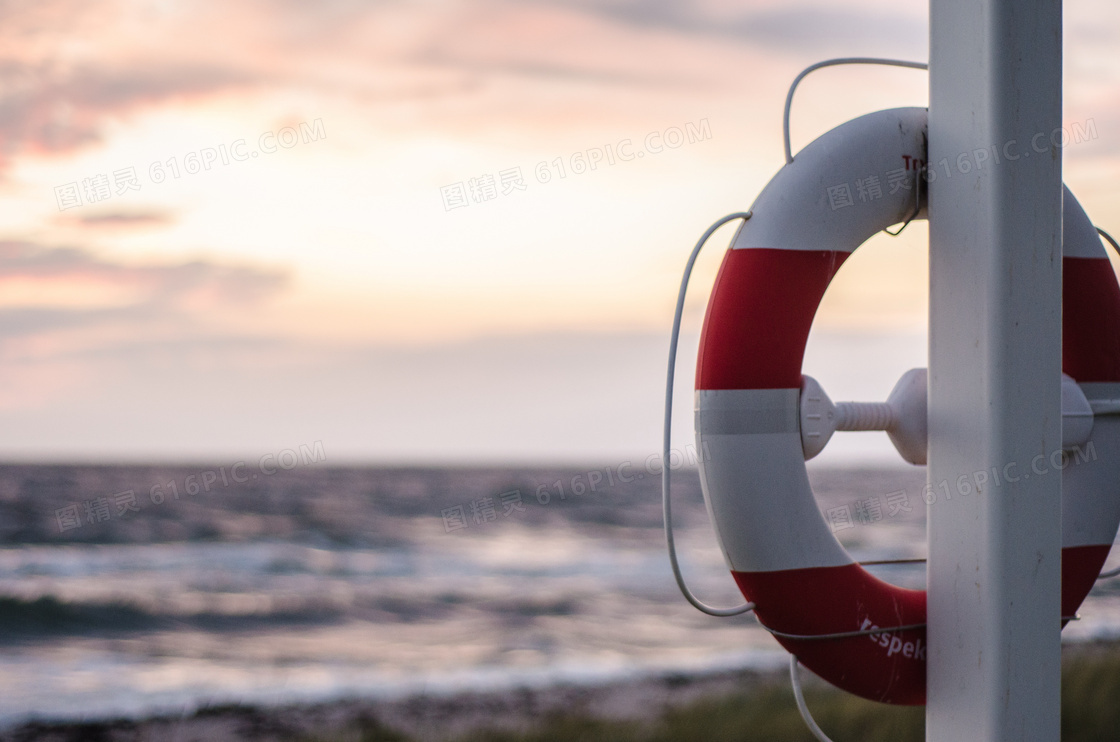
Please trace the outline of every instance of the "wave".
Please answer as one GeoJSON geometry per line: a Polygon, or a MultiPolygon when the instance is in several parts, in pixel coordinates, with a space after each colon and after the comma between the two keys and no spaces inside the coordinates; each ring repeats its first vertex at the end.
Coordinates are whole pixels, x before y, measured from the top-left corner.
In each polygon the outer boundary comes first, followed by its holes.
{"type": "Polygon", "coordinates": [[[70,602],[49,595],[30,600],[0,595],[0,643],[24,642],[64,636],[113,634],[190,629],[215,632],[253,631],[272,626],[289,626],[295,624],[325,624],[341,621],[342,612],[331,606],[313,604],[297,607],[246,614],[233,614],[208,611],[189,614],[160,614],[125,602],[70,602]]]}

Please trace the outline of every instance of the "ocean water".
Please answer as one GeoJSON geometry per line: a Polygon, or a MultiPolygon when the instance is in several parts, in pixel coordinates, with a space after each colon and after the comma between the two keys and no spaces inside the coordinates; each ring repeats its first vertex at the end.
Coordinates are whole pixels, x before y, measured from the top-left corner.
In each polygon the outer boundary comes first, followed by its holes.
{"type": "MultiPolygon", "coordinates": [[[[684,672],[733,667],[779,667],[785,652],[748,616],[716,620],[687,606],[671,578],[661,530],[659,479],[643,462],[580,469],[343,469],[311,464],[266,473],[251,466],[231,467],[11,466],[0,473],[0,725],[35,718],[87,718],[187,713],[207,704],[319,701],[357,695],[394,696],[620,679],[655,672],[684,672]]],[[[924,557],[924,470],[913,468],[817,469],[810,472],[821,509],[846,547],[860,560],[924,557]]],[[[674,477],[677,535],[684,568],[695,593],[726,606],[740,600],[715,544],[694,471],[683,467],[674,477]]],[[[1068,641],[1120,636],[1120,589],[1103,581],[1065,634],[1068,641]]],[[[924,587],[923,565],[875,567],[884,579],[911,587],[924,587]]]]}

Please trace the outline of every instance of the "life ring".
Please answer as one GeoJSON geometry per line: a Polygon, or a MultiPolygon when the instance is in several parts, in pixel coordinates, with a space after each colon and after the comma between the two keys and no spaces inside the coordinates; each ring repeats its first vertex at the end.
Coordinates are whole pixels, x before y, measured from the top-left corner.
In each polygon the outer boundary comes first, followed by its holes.
{"type": "MultiPolygon", "coordinates": [[[[918,175],[926,157],[927,113],[922,107],[880,111],[849,121],[815,140],[779,171],[760,194],[722,261],[704,319],[696,376],[696,429],[702,486],[723,553],[742,594],[755,605],[755,616],[801,663],[832,684],[860,696],[882,702],[914,705],[926,702],[926,593],[884,583],[855,562],[832,534],[815,501],[805,467],[799,421],[803,357],[810,328],[826,287],[850,253],[873,234],[924,212],[918,175]]],[[[1095,229],[1068,189],[1064,196],[1063,369],[1090,399],[1120,399],[1120,287],[1095,229]]],[[[1120,521],[1120,418],[1097,417],[1085,450],[1096,454],[1063,470],[1062,612],[1073,616],[1101,571],[1120,521]]]]}

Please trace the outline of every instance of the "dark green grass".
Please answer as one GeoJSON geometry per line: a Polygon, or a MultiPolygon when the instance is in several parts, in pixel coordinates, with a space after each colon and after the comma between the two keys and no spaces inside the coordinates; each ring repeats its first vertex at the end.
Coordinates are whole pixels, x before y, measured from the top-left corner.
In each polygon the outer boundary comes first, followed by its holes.
{"type": "Polygon", "coordinates": [[[1110,645],[1099,653],[1091,654],[1087,653],[1068,659],[1064,664],[1062,690],[1062,742],[1115,742],[1120,739],[1120,646],[1110,645]]]}
{"type": "MultiPolygon", "coordinates": [[[[527,734],[516,734],[494,731],[480,731],[463,738],[461,742],[547,742],[565,740],[584,742],[709,742],[713,740],[748,741],[816,742],[797,711],[792,693],[784,684],[775,684],[714,699],[703,700],[666,713],[649,723],[613,722],[574,717],[559,717],[545,720],[539,729],[527,734]]],[[[813,688],[806,690],[806,700],[819,725],[837,742],[860,741],[920,742],[924,736],[924,709],[920,707],[895,707],[872,703],[833,690],[813,688]]]]}
{"type": "MultiPolygon", "coordinates": [[[[612,722],[574,717],[556,717],[543,720],[539,728],[525,734],[483,730],[464,737],[460,742],[708,742],[715,739],[730,742],[816,742],[799,715],[787,684],[777,683],[715,699],[704,700],[667,712],[650,724],[612,722]]],[[[1101,651],[1079,651],[1064,662],[1062,690],[1062,742],[1115,742],[1120,739],[1120,651],[1111,647],[1101,651]]],[[[866,701],[830,688],[806,688],[806,701],[818,724],[836,742],[919,742],[924,739],[924,707],[893,707],[866,701]]]]}

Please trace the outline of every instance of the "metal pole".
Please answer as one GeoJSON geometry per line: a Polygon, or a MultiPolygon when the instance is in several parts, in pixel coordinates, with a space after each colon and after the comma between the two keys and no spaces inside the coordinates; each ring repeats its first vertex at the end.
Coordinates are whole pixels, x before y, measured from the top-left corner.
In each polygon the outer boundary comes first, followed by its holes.
{"type": "Polygon", "coordinates": [[[1059,740],[1061,473],[1048,461],[1061,446],[1060,387],[1061,351],[1061,156],[1059,151],[1061,116],[1061,0],[931,0],[930,121],[929,129],[930,303],[929,444],[928,686],[927,739],[931,742],[1059,740]]]}

